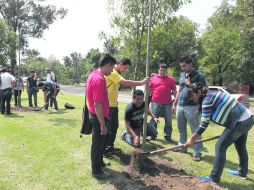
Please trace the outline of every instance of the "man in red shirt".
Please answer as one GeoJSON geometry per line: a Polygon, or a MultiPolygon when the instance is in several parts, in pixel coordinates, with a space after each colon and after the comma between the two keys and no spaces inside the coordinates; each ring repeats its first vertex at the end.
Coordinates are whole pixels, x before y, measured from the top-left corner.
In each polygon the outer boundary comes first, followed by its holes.
{"type": "Polygon", "coordinates": [[[150,91],[152,98],[151,97],[152,107],[152,111],[155,116],[158,117],[162,116],[165,120],[164,133],[164,139],[170,142],[171,141],[172,129],[172,102],[171,95],[175,96],[176,94],[176,86],[173,77],[167,75],[167,68],[168,68],[166,64],[160,64],[159,67],[158,74],[152,76],[151,79],[149,86],[150,86],[150,91]]]}
{"type": "Polygon", "coordinates": [[[108,94],[106,86],[106,81],[103,75],[108,76],[113,70],[114,66],[116,62],[115,58],[108,54],[104,54],[101,58],[99,62],[99,68],[93,71],[89,76],[87,80],[86,91],[88,101],[89,119],[92,125],[92,140],[91,153],[92,175],[98,179],[102,179],[110,177],[111,175],[102,170],[103,164],[103,150],[105,146],[108,130],[110,126],[109,119],[109,107],[108,94]]]}

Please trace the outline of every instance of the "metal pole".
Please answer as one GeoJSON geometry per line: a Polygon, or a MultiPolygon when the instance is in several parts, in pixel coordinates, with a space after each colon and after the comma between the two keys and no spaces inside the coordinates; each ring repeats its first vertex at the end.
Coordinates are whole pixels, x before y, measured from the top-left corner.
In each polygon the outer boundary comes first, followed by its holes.
{"type": "Polygon", "coordinates": [[[20,61],[21,63],[20,56],[20,28],[19,17],[20,15],[19,0],[17,0],[17,17],[18,23],[17,21],[18,29],[18,81],[19,81],[17,85],[18,87],[18,95],[17,106],[21,106],[19,104],[20,102],[19,101],[21,97],[19,96],[21,96],[20,91],[21,86],[19,85],[21,84],[20,77],[21,79],[20,74],[21,71],[20,66],[20,61]]]}
{"type": "MultiPolygon", "coordinates": [[[[152,17],[152,0],[149,0],[149,18],[148,29],[147,46],[146,63],[146,77],[149,77],[149,73],[150,57],[150,43],[151,35],[152,17]]],[[[149,92],[149,88],[148,84],[146,84],[145,93],[145,112],[144,116],[143,131],[143,142],[142,140],[143,149],[144,149],[146,144],[147,126],[147,119],[149,106],[148,104],[149,92]]]]}

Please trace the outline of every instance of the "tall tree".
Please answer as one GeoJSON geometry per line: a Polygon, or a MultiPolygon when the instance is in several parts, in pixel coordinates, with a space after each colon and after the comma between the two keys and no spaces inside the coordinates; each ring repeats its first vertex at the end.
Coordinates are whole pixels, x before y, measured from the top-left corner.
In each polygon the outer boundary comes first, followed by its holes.
{"type": "Polygon", "coordinates": [[[205,72],[213,78],[211,80],[213,84],[224,85],[222,84],[226,82],[238,82],[238,75],[231,75],[238,70],[238,66],[243,52],[243,47],[241,35],[240,30],[235,20],[235,10],[234,6],[230,4],[226,1],[223,1],[221,5],[213,15],[209,19],[209,25],[206,31],[203,33],[201,41],[204,48],[205,54],[201,60],[202,66],[205,72]]]}
{"type": "Polygon", "coordinates": [[[243,40],[244,52],[244,54],[242,54],[242,59],[239,63],[239,68],[240,74],[239,79],[241,79],[241,82],[245,84],[249,84],[251,87],[251,91],[254,92],[254,77],[253,79],[254,73],[254,29],[254,0],[236,0],[236,12],[235,17],[241,32],[241,36],[243,40]]]}
{"type": "Polygon", "coordinates": [[[0,18],[0,65],[6,66],[5,65],[11,60],[9,59],[13,56],[15,56],[15,52],[13,52],[13,49],[16,45],[16,36],[14,32],[12,32],[7,24],[4,20],[0,18]]]}
{"type": "MultiPolygon", "coordinates": [[[[121,41],[124,45],[128,44],[129,46],[131,45],[130,49],[133,50],[129,56],[129,57],[133,58],[133,62],[135,67],[134,74],[134,79],[137,79],[137,75],[139,68],[139,64],[143,63],[142,53],[142,49],[144,49],[144,39],[147,33],[148,21],[148,6],[149,0],[123,0],[119,1],[113,0],[108,0],[109,10],[112,14],[112,26],[119,30],[119,34],[121,41]]],[[[171,18],[173,13],[179,9],[183,4],[191,1],[189,0],[157,0],[153,2],[152,8],[153,22],[153,26],[157,26],[166,22],[171,18]]]]}
{"type": "MultiPolygon", "coordinates": [[[[67,14],[67,10],[63,8],[58,9],[52,5],[46,5],[46,0],[0,0],[0,14],[7,22],[15,33],[19,33],[20,39],[20,45],[23,50],[28,43],[26,38],[30,37],[41,38],[44,30],[48,29],[50,24],[51,24],[58,18],[62,18],[67,14]]],[[[16,58],[12,58],[11,63],[12,71],[16,63],[16,58]]],[[[16,50],[17,46],[15,49],[16,50]]]]}

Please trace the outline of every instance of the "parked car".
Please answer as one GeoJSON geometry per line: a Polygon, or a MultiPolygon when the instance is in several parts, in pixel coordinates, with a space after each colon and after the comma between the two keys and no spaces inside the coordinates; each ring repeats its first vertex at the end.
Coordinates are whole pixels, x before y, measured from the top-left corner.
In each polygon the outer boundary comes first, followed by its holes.
{"type": "Polygon", "coordinates": [[[210,91],[220,91],[224,92],[228,94],[230,94],[239,102],[243,104],[248,108],[249,108],[249,96],[245,94],[238,94],[234,92],[229,90],[230,89],[226,89],[226,87],[220,86],[210,86],[208,87],[210,91]]]}

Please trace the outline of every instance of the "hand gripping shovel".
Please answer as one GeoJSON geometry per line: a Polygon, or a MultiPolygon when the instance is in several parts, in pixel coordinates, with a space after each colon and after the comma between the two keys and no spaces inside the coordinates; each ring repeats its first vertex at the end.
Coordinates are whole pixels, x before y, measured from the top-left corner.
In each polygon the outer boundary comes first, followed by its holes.
{"type": "MultiPolygon", "coordinates": [[[[144,152],[137,152],[132,155],[131,164],[133,167],[137,167],[138,166],[142,156],[147,156],[152,155],[158,153],[167,152],[165,151],[175,150],[181,148],[185,146],[185,144],[181,144],[183,145],[180,145],[168,148],[160,149],[154,151],[144,152]]],[[[192,144],[196,144],[208,141],[214,140],[219,138],[221,136],[219,135],[217,136],[216,136],[200,140],[192,142],[194,143],[192,144]]]]}

